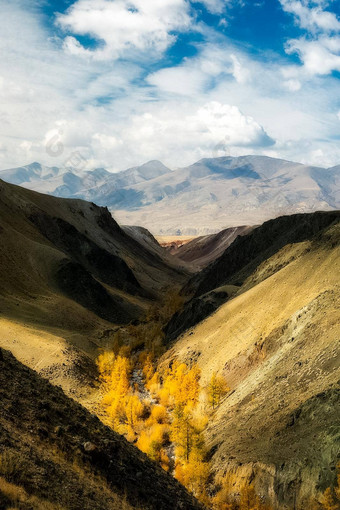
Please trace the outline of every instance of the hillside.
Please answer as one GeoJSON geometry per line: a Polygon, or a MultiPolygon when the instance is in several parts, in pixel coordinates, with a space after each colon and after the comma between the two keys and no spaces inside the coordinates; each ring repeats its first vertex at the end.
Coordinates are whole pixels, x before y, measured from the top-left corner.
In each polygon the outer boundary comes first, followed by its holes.
{"type": "Polygon", "coordinates": [[[247,277],[255,271],[258,266],[285,246],[311,239],[334,222],[339,221],[340,217],[339,211],[333,212],[318,212],[310,214],[285,216],[266,222],[246,235],[238,237],[222,254],[219,258],[197,275],[192,278],[185,287],[188,292],[193,288],[196,297],[223,285],[242,285],[247,277]]]}
{"type": "Polygon", "coordinates": [[[178,482],[120,436],[102,424],[100,420],[64,394],[61,389],[53,386],[34,372],[20,364],[9,352],[0,349],[0,509],[19,508],[23,510],[77,510],[81,508],[85,510],[146,509],[153,510],[197,509],[202,508],[178,482]]]}
{"type": "MultiPolygon", "coordinates": [[[[338,423],[340,408],[339,368],[340,280],[340,212],[280,218],[263,225],[246,236],[238,238],[217,261],[207,268],[191,282],[191,292],[195,287],[197,297],[213,288],[201,298],[222,291],[215,288],[227,284],[238,284],[215,312],[183,334],[161,360],[163,366],[177,359],[187,362],[197,361],[202,373],[203,384],[207,384],[214,372],[224,376],[230,389],[208,424],[206,435],[214,471],[217,477],[225,475],[231,495],[237,496],[243,484],[252,482],[257,493],[276,510],[319,508],[326,488],[336,483],[336,467],[339,449],[339,432],[338,423]]],[[[230,287],[221,289],[230,293],[230,287]]]]}
{"type": "MultiPolygon", "coordinates": [[[[173,316],[165,329],[168,341],[173,340],[184,331],[206,318],[224,303],[236,294],[243,292],[253,285],[260,282],[256,279],[247,281],[251,274],[256,274],[257,268],[266,260],[290,243],[298,243],[312,238],[326,228],[335,221],[339,221],[340,213],[336,212],[322,212],[303,215],[284,216],[267,222],[255,229],[246,231],[243,236],[237,237],[233,243],[227,247],[221,255],[209,265],[192,277],[182,289],[182,294],[189,297],[184,307],[173,316]]],[[[274,268],[262,277],[266,278],[276,271],[276,265],[274,268]]],[[[288,259],[284,264],[290,263],[288,259]]]]}
{"type": "Polygon", "coordinates": [[[91,358],[97,354],[98,348],[105,347],[118,326],[140,318],[150,306],[162,296],[165,288],[182,285],[187,280],[187,275],[175,260],[171,263],[164,260],[155,252],[149,250],[124,232],[114,220],[108,210],[80,200],[67,200],[44,195],[0,181],[0,259],[1,275],[0,298],[0,346],[10,349],[21,361],[47,375],[54,383],[62,384],[65,390],[87,400],[93,389],[86,384],[92,384],[94,368],[91,358]]]}
{"type": "MultiPolygon", "coordinates": [[[[197,508],[184,489],[133,447],[68,397],[72,397],[107,423],[113,423],[101,403],[102,389],[94,359],[100,351],[111,350],[117,332],[133,343],[133,334],[161,335],[162,302],[168,314],[180,307],[165,328],[167,345],[160,345],[156,337],[154,352],[162,352],[162,357],[149,365],[159,391],[158,402],[143,381],[143,360],[148,354],[144,342],[125,354],[133,365],[127,387],[135,400],[147,396],[155,410],[140,418],[146,427],[152,412],[158,413],[166,399],[161,381],[174,360],[183,360],[201,384],[196,413],[204,403],[207,386],[214,372],[224,377],[229,389],[219,406],[210,411],[204,428],[197,417],[197,450],[208,467],[207,496],[213,497],[222,476],[231,497],[238,501],[243,487],[253,486],[260,499],[274,510],[320,510],[324,490],[335,483],[338,444],[339,384],[340,211],[333,211],[277,217],[255,228],[241,227],[190,242],[177,249],[186,252],[185,262],[167,253],[144,227],[119,227],[107,209],[78,199],[65,199],[44,195],[0,181],[0,258],[1,276],[0,299],[0,347],[8,350],[0,362],[0,394],[2,410],[0,424],[0,506],[28,509],[81,508],[116,508],[197,508]],[[198,263],[206,267],[197,273],[198,263]]],[[[162,438],[170,465],[174,455],[170,441],[171,414],[166,414],[165,423],[157,422],[155,430],[168,430],[162,438]]],[[[137,430],[131,441],[141,441],[137,430]]],[[[169,400],[169,413],[175,412],[169,400]]]]}
{"type": "Polygon", "coordinates": [[[87,171],[81,169],[45,167],[36,163],[19,168],[0,172],[0,178],[39,191],[62,197],[87,199],[109,208],[120,224],[133,225],[142,225],[156,235],[181,235],[198,236],[212,234],[227,228],[243,225],[257,225],[267,220],[284,214],[305,213],[320,210],[332,210],[340,207],[340,166],[328,169],[304,165],[288,161],[261,156],[243,156],[203,159],[188,167],[171,170],[157,160],[117,173],[111,173],[103,169],[87,171]]]}
{"type": "Polygon", "coordinates": [[[140,244],[155,254],[162,259],[171,267],[175,265],[176,267],[181,268],[185,271],[193,273],[196,268],[192,261],[187,258],[179,256],[175,258],[171,255],[176,255],[176,250],[172,251],[169,247],[172,243],[165,242],[155,238],[148,230],[143,227],[137,226],[129,226],[123,225],[122,228],[128,235],[136,240],[140,244]]]}
{"type": "Polygon", "coordinates": [[[190,263],[198,269],[202,269],[218,258],[235,240],[239,236],[248,234],[254,227],[241,226],[223,230],[215,234],[204,236],[200,236],[193,239],[188,242],[180,244],[180,238],[172,244],[165,245],[168,251],[176,257],[184,262],[190,263]]]}

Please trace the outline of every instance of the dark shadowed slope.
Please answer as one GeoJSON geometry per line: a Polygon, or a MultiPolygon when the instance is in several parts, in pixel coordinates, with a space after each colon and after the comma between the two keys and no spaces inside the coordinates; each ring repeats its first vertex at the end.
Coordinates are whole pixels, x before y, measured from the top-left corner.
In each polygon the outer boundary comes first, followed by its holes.
{"type": "Polygon", "coordinates": [[[320,212],[285,216],[266,222],[245,236],[237,238],[233,244],[214,262],[188,283],[186,287],[187,291],[194,290],[196,297],[226,284],[241,285],[244,281],[256,268],[259,264],[290,243],[295,243],[310,239],[333,223],[340,220],[340,211],[320,212]]]}
{"type": "Polygon", "coordinates": [[[59,510],[63,508],[70,510],[119,510],[139,509],[170,510],[192,510],[201,508],[191,495],[174,479],[123,438],[101,423],[99,419],[91,414],[63,393],[61,389],[53,386],[34,372],[21,364],[8,352],[0,350],[0,509],[19,508],[23,510],[59,510]]]}
{"type": "MultiPolygon", "coordinates": [[[[156,253],[151,251],[126,234],[117,224],[107,209],[79,200],[62,199],[44,195],[0,181],[0,345],[11,350],[20,360],[46,374],[56,383],[61,384],[66,390],[75,391],[77,386],[81,394],[86,394],[85,382],[75,383],[74,367],[82,366],[84,355],[96,356],[99,348],[107,345],[117,326],[138,319],[152,303],[162,295],[167,287],[180,286],[185,282],[187,277],[183,270],[176,267],[176,259],[171,267],[156,253]]],[[[85,358],[86,373],[91,372],[87,367],[88,362],[85,358]]]]}
{"type": "Polygon", "coordinates": [[[238,237],[249,233],[256,227],[243,226],[236,227],[225,229],[218,233],[205,236],[201,236],[193,239],[187,243],[182,244],[178,248],[171,251],[175,257],[185,262],[193,264],[198,270],[204,268],[219,257],[234,241],[238,237]]]}
{"type": "MultiPolygon", "coordinates": [[[[257,278],[246,280],[255,273],[259,266],[283,248],[288,245],[314,239],[332,224],[340,221],[340,211],[320,212],[302,215],[285,216],[269,221],[258,227],[246,235],[238,237],[224,252],[218,259],[192,278],[185,286],[182,291],[184,295],[194,296],[187,303],[181,311],[174,315],[166,329],[168,340],[173,340],[186,330],[206,318],[225,302],[236,294],[242,293],[252,285],[259,283],[257,278]]],[[[261,278],[267,278],[282,267],[273,265],[261,278]]],[[[290,263],[289,259],[281,264],[290,263]]]]}

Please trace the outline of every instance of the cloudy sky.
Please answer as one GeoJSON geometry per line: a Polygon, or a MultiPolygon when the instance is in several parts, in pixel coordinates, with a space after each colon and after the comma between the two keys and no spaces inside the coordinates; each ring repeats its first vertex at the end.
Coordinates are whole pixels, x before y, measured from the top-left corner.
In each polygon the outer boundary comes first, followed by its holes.
{"type": "Polygon", "coordinates": [[[340,165],[340,0],[204,0],[200,1],[178,0],[0,0],[0,169],[19,166],[38,161],[51,166],[66,165],[81,158],[89,169],[102,166],[114,171],[157,158],[173,168],[190,164],[203,157],[249,154],[262,154],[323,166],[340,165]]]}

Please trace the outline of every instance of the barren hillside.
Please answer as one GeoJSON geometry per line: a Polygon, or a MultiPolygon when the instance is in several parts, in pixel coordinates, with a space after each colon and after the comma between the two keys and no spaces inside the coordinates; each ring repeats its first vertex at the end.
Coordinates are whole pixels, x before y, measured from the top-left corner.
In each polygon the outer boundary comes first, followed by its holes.
{"type": "MultiPolygon", "coordinates": [[[[187,361],[197,360],[206,384],[215,370],[226,378],[230,390],[208,427],[207,436],[215,472],[235,474],[234,493],[244,480],[254,480],[257,491],[272,504],[275,509],[312,508],[312,504],[322,500],[322,492],[335,481],[339,436],[338,422],[340,409],[339,391],[340,257],[340,227],[339,216],[313,236],[306,233],[305,240],[286,244],[245,272],[245,278],[236,294],[205,320],[187,331],[164,357],[163,363],[176,358],[187,361]]],[[[221,260],[217,263],[233,278],[231,268],[221,260]]],[[[270,243],[275,246],[275,237],[270,243]]],[[[243,236],[242,243],[248,238],[243,236]]]]}
{"type": "Polygon", "coordinates": [[[0,181],[0,266],[1,270],[0,291],[0,345],[11,350],[21,361],[47,376],[55,383],[62,384],[65,389],[83,400],[90,399],[95,371],[91,358],[98,353],[98,348],[107,346],[117,326],[137,319],[143,315],[146,309],[156,301],[168,286],[180,286],[188,277],[175,259],[166,261],[157,253],[148,249],[123,231],[114,220],[108,210],[80,200],[67,200],[47,196],[0,181]]]}

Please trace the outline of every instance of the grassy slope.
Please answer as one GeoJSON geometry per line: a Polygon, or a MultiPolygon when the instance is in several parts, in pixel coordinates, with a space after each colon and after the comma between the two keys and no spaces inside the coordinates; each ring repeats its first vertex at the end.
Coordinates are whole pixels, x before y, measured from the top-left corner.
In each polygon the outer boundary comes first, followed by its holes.
{"type": "Polygon", "coordinates": [[[95,369],[92,359],[101,347],[107,346],[117,325],[139,317],[152,302],[150,298],[157,299],[168,284],[181,285],[187,276],[175,265],[171,266],[124,233],[105,209],[83,201],[61,199],[43,195],[0,181],[0,345],[11,350],[22,362],[48,376],[53,383],[61,384],[65,390],[87,404],[96,398],[96,389],[91,386],[95,369]],[[65,260],[83,268],[84,286],[80,288],[76,287],[81,278],[76,278],[74,287],[62,289],[58,275],[65,260]],[[102,303],[111,320],[107,320],[105,314],[95,313],[102,303]],[[104,257],[103,263],[98,263],[97,253],[104,257]],[[128,288],[124,288],[127,278],[130,282],[128,288]],[[91,287],[85,288],[89,279],[91,287]]]}
{"type": "Polygon", "coordinates": [[[63,393],[61,389],[53,386],[34,372],[20,364],[9,352],[0,349],[0,509],[17,508],[21,510],[94,510],[127,510],[134,508],[155,510],[196,509],[201,507],[179,483],[123,438],[105,426],[95,417],[63,393]]]}
{"type": "Polygon", "coordinates": [[[335,424],[339,415],[339,394],[335,391],[339,377],[339,351],[340,223],[327,229],[317,240],[288,245],[258,266],[256,270],[244,283],[239,295],[222,306],[217,312],[188,332],[176,343],[166,358],[197,359],[202,370],[203,384],[207,382],[215,370],[225,375],[231,390],[208,427],[207,439],[213,455],[212,460],[215,471],[222,473],[226,470],[236,471],[240,477],[253,478],[260,491],[271,495],[276,508],[306,508],[305,498],[317,496],[334,480],[337,438],[335,424]]]}

